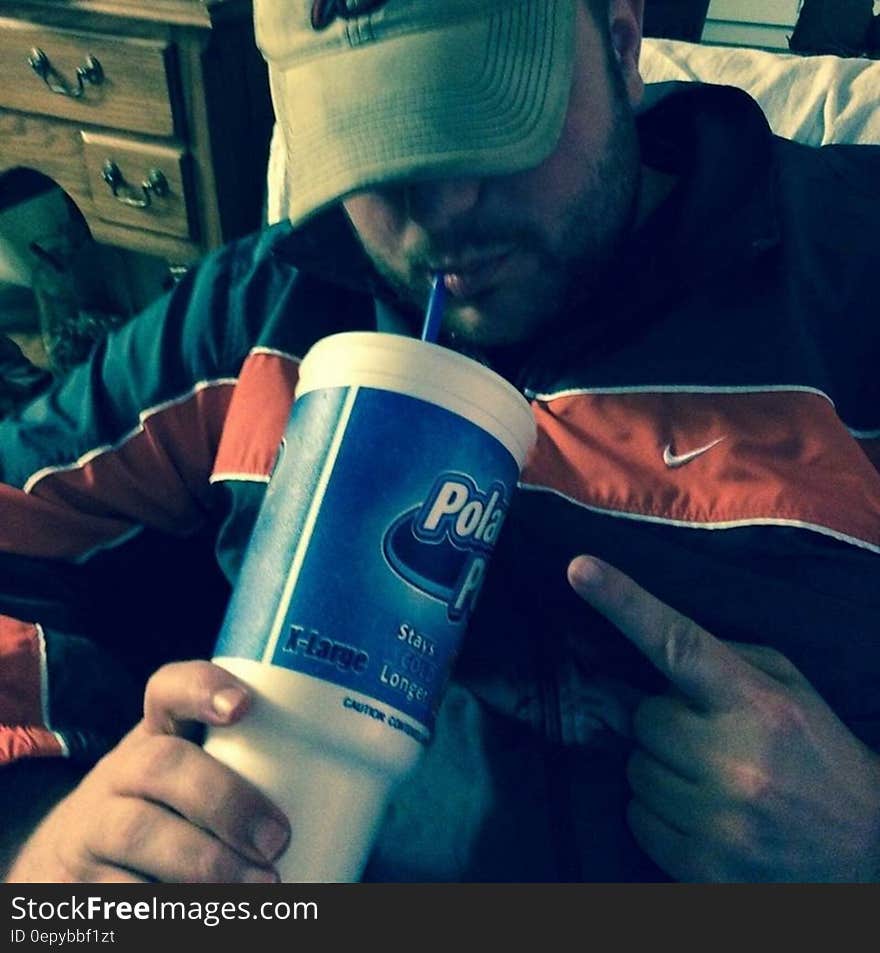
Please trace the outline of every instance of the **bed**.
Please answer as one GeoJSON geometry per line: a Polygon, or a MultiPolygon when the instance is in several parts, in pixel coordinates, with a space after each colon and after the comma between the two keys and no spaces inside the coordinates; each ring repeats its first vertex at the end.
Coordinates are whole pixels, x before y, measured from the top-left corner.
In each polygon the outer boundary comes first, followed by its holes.
{"type": "Polygon", "coordinates": [[[868,58],[771,52],[743,47],[710,46],[670,39],[644,38],[641,67],[645,82],[651,84],[666,81],[698,81],[737,86],[749,92],[760,104],[775,133],[815,146],[835,142],[880,144],[880,61],[868,58]]]}

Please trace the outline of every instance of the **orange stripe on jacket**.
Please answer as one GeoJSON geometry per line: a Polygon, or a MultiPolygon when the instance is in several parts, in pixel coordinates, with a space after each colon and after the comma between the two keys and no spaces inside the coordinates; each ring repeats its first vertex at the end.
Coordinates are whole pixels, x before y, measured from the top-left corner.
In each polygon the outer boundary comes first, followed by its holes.
{"type": "Polygon", "coordinates": [[[248,356],[242,368],[230,406],[214,466],[215,479],[242,477],[267,478],[271,473],[292,405],[294,392],[299,372],[299,363],[297,359],[277,352],[257,351],[248,356]]]}
{"type": "Polygon", "coordinates": [[[39,634],[34,624],[22,622],[6,616],[0,616],[0,725],[13,725],[44,726],[44,715],[42,707],[41,678],[42,667],[39,634]]]}
{"type": "Polygon", "coordinates": [[[7,764],[22,758],[45,757],[56,757],[66,754],[56,736],[50,731],[43,728],[0,725],[0,765],[7,764]]]}
{"type": "Polygon", "coordinates": [[[880,545],[880,476],[838,419],[829,400],[810,392],[778,392],[578,394],[534,402],[539,431],[538,443],[524,470],[522,484],[554,489],[585,505],[632,516],[710,526],[739,522],[792,521],[818,526],[875,545],[880,545]],[[663,461],[667,447],[675,464],[692,451],[704,449],[720,438],[720,442],[686,462],[672,468],[663,461]]]}
{"type": "Polygon", "coordinates": [[[202,520],[212,462],[234,387],[226,383],[202,388],[147,415],[142,427],[121,443],[102,451],[78,465],[46,471],[34,484],[30,493],[0,485],[0,549],[24,555],[53,558],[73,558],[114,540],[139,524],[182,536],[194,530],[202,520]]]}

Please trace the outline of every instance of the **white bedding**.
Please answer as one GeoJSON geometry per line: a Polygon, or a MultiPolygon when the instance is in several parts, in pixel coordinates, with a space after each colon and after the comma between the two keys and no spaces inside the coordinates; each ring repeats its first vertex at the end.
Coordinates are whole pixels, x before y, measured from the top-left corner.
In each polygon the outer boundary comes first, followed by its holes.
{"type": "Polygon", "coordinates": [[[649,83],[671,80],[702,81],[742,87],[761,104],[773,130],[782,136],[815,145],[837,142],[880,143],[880,61],[861,58],[843,58],[829,55],[807,56],[758,50],[745,47],[706,46],[678,41],[646,38],[643,42],[641,65],[643,78],[649,83]]]}
{"type": "MultiPolygon", "coordinates": [[[[807,57],[785,53],[776,53],[744,47],[707,46],[680,41],[646,38],[643,42],[641,69],[647,84],[670,80],[699,81],[738,86],[750,93],[761,105],[774,131],[780,135],[814,145],[839,142],[880,144],[880,61],[860,58],[842,58],[828,55],[807,57]]],[[[285,149],[277,126],[272,139],[267,177],[267,219],[270,224],[286,217],[285,149]]]]}

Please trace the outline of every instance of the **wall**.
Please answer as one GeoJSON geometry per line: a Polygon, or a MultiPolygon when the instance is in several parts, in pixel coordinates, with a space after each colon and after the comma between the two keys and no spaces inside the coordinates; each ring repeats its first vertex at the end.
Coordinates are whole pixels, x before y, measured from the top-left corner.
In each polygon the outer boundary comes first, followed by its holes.
{"type": "Polygon", "coordinates": [[[711,44],[751,46],[761,48],[788,51],[788,42],[799,12],[800,0],[711,0],[701,42],[711,44]]]}

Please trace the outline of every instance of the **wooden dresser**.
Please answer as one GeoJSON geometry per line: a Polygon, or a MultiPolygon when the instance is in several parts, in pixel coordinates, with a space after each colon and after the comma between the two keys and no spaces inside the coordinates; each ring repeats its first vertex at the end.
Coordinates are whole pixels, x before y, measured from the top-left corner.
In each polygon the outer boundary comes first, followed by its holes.
{"type": "Polygon", "coordinates": [[[0,0],[0,172],[19,166],[33,168],[54,180],[73,198],[98,242],[159,256],[174,264],[189,265],[211,248],[258,227],[261,223],[272,115],[265,64],[254,44],[251,0],[0,0]]]}

